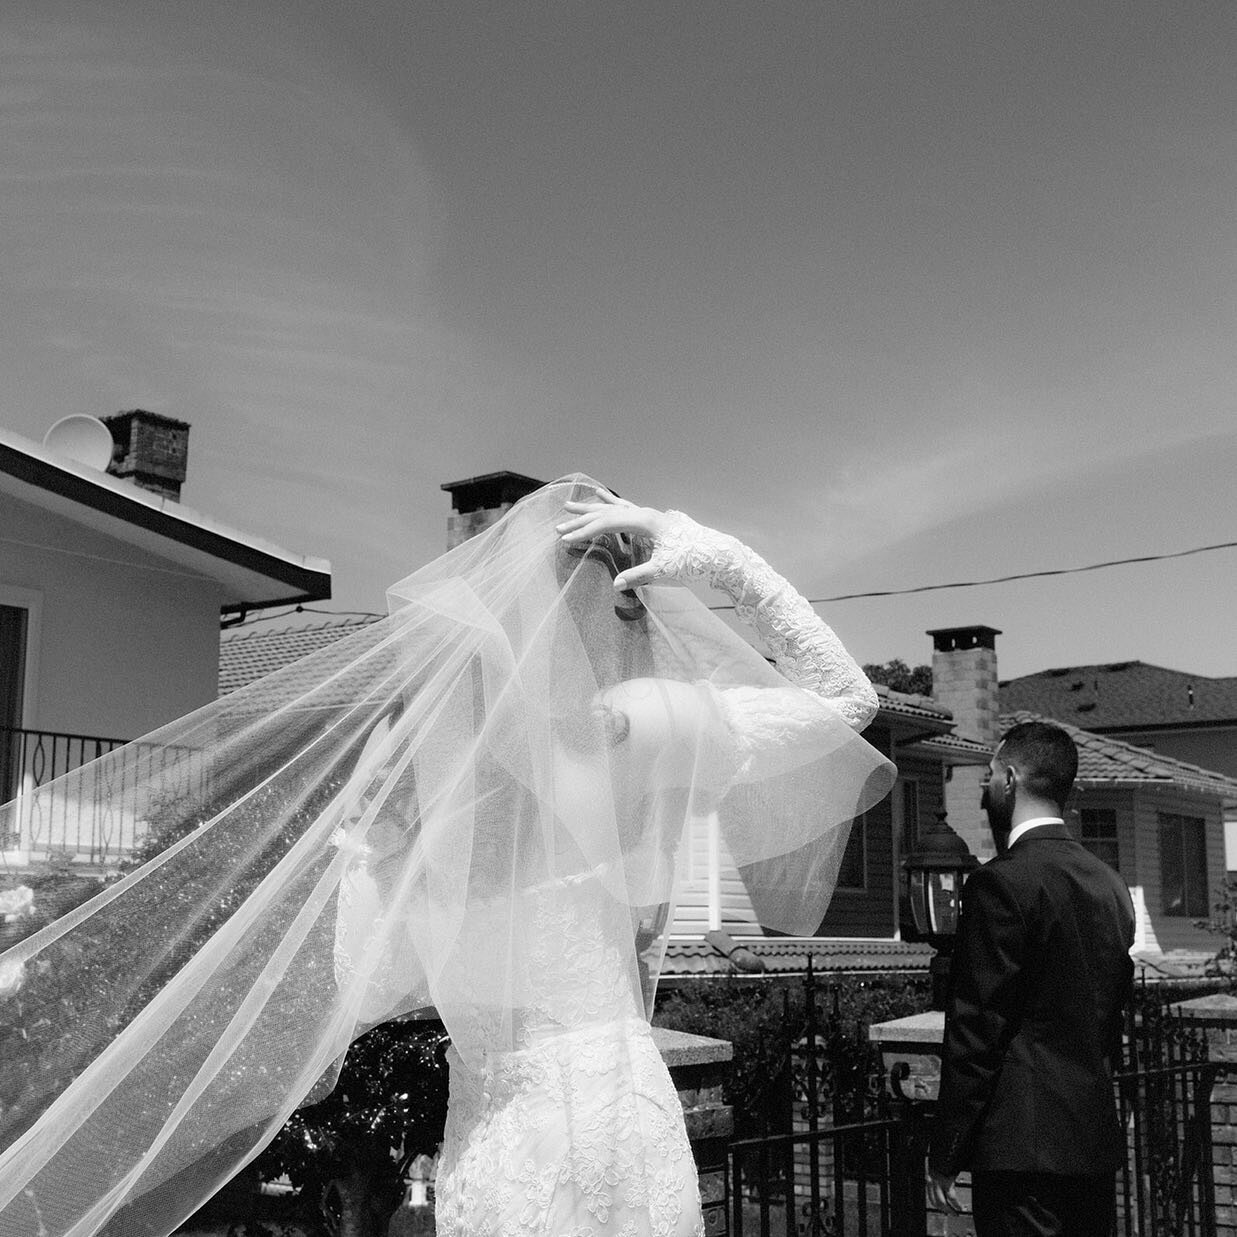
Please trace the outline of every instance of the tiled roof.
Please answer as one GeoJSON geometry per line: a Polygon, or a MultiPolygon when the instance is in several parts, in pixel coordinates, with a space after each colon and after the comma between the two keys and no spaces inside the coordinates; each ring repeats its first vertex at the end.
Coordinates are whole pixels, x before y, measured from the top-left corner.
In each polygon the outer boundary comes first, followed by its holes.
{"type": "Polygon", "coordinates": [[[326,647],[374,622],[379,616],[330,622],[299,628],[224,631],[221,637],[219,679],[219,695],[224,696],[326,647]]]}
{"type": "Polygon", "coordinates": [[[873,684],[874,688],[877,693],[880,711],[895,714],[901,717],[913,718],[945,726],[953,720],[950,711],[927,697],[893,690],[883,684],[873,684]]]}
{"type": "Polygon", "coordinates": [[[953,764],[986,764],[992,755],[991,746],[955,733],[944,733],[919,740],[899,750],[910,750],[938,756],[953,764]]]}
{"type": "Polygon", "coordinates": [[[1237,676],[1213,678],[1163,668],[1138,661],[1123,662],[1052,669],[1000,683],[1000,707],[1007,712],[1025,710],[1095,729],[1120,729],[1125,727],[1196,725],[1200,723],[1237,722],[1237,676]]]}
{"type": "Polygon", "coordinates": [[[1079,751],[1078,783],[1084,784],[1158,785],[1180,787],[1216,796],[1227,801],[1237,802],[1237,779],[1145,749],[1112,737],[1098,734],[1059,719],[1043,718],[1028,711],[1003,714],[1000,719],[1002,731],[1019,722],[1034,720],[1054,720],[1072,736],[1079,751]]]}
{"type": "MultiPolygon", "coordinates": [[[[344,621],[329,621],[318,625],[274,630],[264,629],[224,632],[221,638],[219,694],[225,695],[290,664],[366,626],[380,616],[344,621]]],[[[951,717],[948,711],[925,697],[893,691],[883,685],[876,685],[881,711],[947,727],[951,717]]]]}
{"type": "MultiPolygon", "coordinates": [[[[764,962],[764,975],[795,975],[805,973],[809,955],[815,971],[875,972],[900,971],[918,972],[926,970],[933,952],[927,945],[882,939],[866,940],[819,938],[761,938],[735,938],[735,945],[750,951],[764,962]]],[[[661,976],[663,980],[721,976],[740,974],[727,958],[704,939],[673,939],[668,943],[661,976]]]]}

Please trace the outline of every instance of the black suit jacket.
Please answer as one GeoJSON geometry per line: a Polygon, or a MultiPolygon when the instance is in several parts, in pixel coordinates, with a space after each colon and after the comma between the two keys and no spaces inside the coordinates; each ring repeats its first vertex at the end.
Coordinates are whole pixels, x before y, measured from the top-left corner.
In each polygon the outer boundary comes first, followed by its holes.
{"type": "Polygon", "coordinates": [[[1092,1175],[1115,1168],[1124,1154],[1124,1139],[1113,1100],[1112,1071],[1120,1055],[1123,1008],[1131,989],[1134,914],[1129,891],[1118,874],[1073,839],[1065,825],[1033,827],[1006,852],[972,872],[965,884],[946,1015],[941,1082],[929,1160],[934,1171],[952,1174],[962,1169],[1092,1175]]]}

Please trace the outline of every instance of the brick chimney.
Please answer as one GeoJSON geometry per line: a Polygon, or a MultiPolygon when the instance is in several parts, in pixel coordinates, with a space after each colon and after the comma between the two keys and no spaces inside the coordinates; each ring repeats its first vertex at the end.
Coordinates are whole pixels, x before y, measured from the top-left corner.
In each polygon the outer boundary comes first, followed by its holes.
{"type": "MultiPolygon", "coordinates": [[[[985,625],[928,630],[934,645],[932,665],[934,701],[951,711],[957,734],[994,746],[1000,734],[999,711],[999,689],[995,638],[1001,631],[985,625]]],[[[946,787],[946,806],[949,824],[980,860],[987,860],[996,854],[985,813],[980,809],[981,787],[986,770],[977,766],[956,766],[946,787]]]]}
{"type": "Polygon", "coordinates": [[[106,472],[178,502],[181,488],[186,476],[189,424],[141,409],[136,409],[101,418],[112,434],[116,447],[106,472]]]}
{"type": "Polygon", "coordinates": [[[544,482],[519,474],[507,471],[499,471],[451,483],[445,483],[439,488],[451,494],[453,510],[448,518],[447,549],[452,549],[476,535],[494,523],[519,500],[543,486],[544,482]]]}

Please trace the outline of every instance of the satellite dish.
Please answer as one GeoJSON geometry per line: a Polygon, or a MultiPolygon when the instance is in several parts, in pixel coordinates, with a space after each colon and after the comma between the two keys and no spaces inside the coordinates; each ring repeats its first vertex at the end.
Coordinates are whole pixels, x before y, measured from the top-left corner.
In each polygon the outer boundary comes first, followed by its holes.
{"type": "Polygon", "coordinates": [[[93,469],[104,471],[111,462],[114,444],[110,430],[100,419],[85,414],[74,414],[62,418],[53,424],[43,437],[43,445],[50,450],[93,469]]]}

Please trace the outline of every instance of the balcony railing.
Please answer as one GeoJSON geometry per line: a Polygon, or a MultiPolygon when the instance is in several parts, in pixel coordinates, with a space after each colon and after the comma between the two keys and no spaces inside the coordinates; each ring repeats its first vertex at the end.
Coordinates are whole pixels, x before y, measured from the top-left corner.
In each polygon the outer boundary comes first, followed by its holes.
{"type": "Polygon", "coordinates": [[[127,741],[116,738],[0,726],[0,803],[12,803],[0,811],[0,853],[6,862],[22,865],[55,862],[99,868],[114,867],[130,855],[145,837],[151,803],[201,791],[204,767],[198,753],[189,749],[152,744],[135,744],[124,759],[109,757],[127,741]]]}

